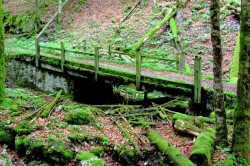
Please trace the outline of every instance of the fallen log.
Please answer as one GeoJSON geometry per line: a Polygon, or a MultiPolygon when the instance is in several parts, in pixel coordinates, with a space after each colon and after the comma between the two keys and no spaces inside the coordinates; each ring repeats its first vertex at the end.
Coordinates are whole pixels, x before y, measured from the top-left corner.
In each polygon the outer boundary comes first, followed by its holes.
{"type": "Polygon", "coordinates": [[[209,166],[211,162],[211,159],[214,148],[214,135],[208,132],[203,132],[205,133],[201,133],[197,138],[192,149],[192,151],[189,158],[192,162],[198,165],[207,166],[209,166]]]}
{"type": "Polygon", "coordinates": [[[126,118],[125,118],[121,115],[120,115],[125,123],[126,123],[126,126],[130,128],[138,139],[140,139],[140,140],[144,145],[149,146],[145,141],[145,140],[142,139],[139,135],[129,123],[126,118]]]}
{"type": "Polygon", "coordinates": [[[51,110],[57,102],[61,96],[62,92],[62,90],[60,90],[57,94],[54,100],[45,107],[41,114],[41,117],[46,118],[47,118],[51,110]]]}
{"type": "Polygon", "coordinates": [[[154,125],[156,124],[152,122],[138,121],[130,121],[130,124],[139,125],[146,125],[149,126],[154,125]]]}
{"type": "Polygon", "coordinates": [[[157,146],[157,147],[164,156],[166,160],[170,160],[171,165],[180,166],[195,166],[195,165],[192,161],[185,157],[185,155],[181,153],[178,149],[172,146],[168,141],[164,140],[164,139],[157,131],[151,130],[147,135],[147,136],[152,144],[157,146]]]}
{"type": "Polygon", "coordinates": [[[200,133],[204,132],[205,131],[187,121],[183,120],[178,120],[180,119],[176,120],[173,126],[173,129],[176,131],[183,133],[189,134],[197,137],[200,133]]]}
{"type": "Polygon", "coordinates": [[[140,149],[136,142],[135,142],[128,132],[123,128],[119,122],[114,120],[111,118],[114,123],[115,121],[115,123],[124,136],[128,139],[133,146],[134,148],[135,154],[138,155],[140,154],[140,149]]]}
{"type": "Polygon", "coordinates": [[[176,13],[177,12],[176,7],[174,7],[170,9],[168,13],[163,19],[162,21],[161,21],[153,28],[140,39],[132,46],[132,51],[135,52],[139,50],[142,45],[156,33],[169,19],[173,17],[176,13]]]}
{"type": "Polygon", "coordinates": [[[209,121],[208,118],[205,118],[201,116],[190,116],[185,114],[179,113],[177,113],[172,116],[172,121],[173,125],[175,124],[176,120],[183,120],[187,121],[192,124],[200,128],[203,128],[204,124],[203,124],[205,120],[205,122],[209,121]]]}

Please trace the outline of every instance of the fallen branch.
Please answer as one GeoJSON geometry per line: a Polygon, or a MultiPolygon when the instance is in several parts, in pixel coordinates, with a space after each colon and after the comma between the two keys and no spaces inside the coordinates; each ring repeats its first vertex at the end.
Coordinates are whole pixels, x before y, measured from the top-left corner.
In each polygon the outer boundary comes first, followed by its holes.
{"type": "Polygon", "coordinates": [[[140,39],[133,45],[132,50],[133,51],[135,52],[138,51],[143,44],[157,32],[169,19],[173,17],[176,13],[177,12],[176,7],[173,7],[173,8],[169,10],[168,14],[164,17],[162,21],[161,21],[153,28],[140,39]]]}
{"type": "Polygon", "coordinates": [[[41,117],[46,118],[47,118],[51,110],[57,102],[59,99],[62,93],[62,90],[60,90],[57,94],[54,100],[46,106],[41,115],[41,117]]]}
{"type": "Polygon", "coordinates": [[[134,147],[135,153],[137,155],[141,154],[140,153],[140,149],[137,144],[132,138],[128,132],[122,127],[118,121],[114,121],[112,118],[112,122],[113,120],[117,126],[122,133],[130,142],[134,147]]]}
{"type": "Polygon", "coordinates": [[[151,126],[156,124],[152,122],[138,121],[130,121],[130,124],[138,125],[142,125],[151,126]]]}
{"type": "Polygon", "coordinates": [[[140,0],[139,0],[136,4],[124,18],[120,23],[119,25],[121,25],[128,17],[133,11],[140,3],[140,0]]]}
{"type": "Polygon", "coordinates": [[[125,118],[121,115],[120,115],[126,124],[133,132],[138,139],[140,139],[140,140],[144,145],[149,146],[145,141],[146,140],[143,140],[133,128],[129,123],[126,118],[125,118]]]}

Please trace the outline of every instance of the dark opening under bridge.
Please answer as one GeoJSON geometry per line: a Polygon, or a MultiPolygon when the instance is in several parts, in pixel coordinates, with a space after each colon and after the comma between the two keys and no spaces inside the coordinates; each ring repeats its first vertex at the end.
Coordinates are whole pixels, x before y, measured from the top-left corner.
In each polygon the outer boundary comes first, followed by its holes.
{"type": "MultiPolygon", "coordinates": [[[[201,61],[199,57],[196,58],[195,67],[195,72],[194,76],[189,76],[182,74],[173,72],[161,71],[155,71],[150,69],[142,68],[141,63],[142,58],[151,58],[142,55],[140,51],[133,54],[119,51],[112,51],[110,46],[105,60],[100,57],[105,57],[104,53],[100,55],[99,48],[95,48],[94,53],[91,53],[84,51],[69,50],[65,49],[63,43],[61,43],[61,48],[55,48],[37,45],[36,53],[32,54],[14,54],[14,56],[9,55],[7,56],[14,57],[9,59],[21,62],[34,67],[28,69],[33,70],[33,80],[35,78],[38,84],[43,78],[37,79],[34,75],[38,75],[34,68],[38,70],[51,72],[55,75],[59,75],[67,79],[72,79],[68,76],[84,79],[77,82],[74,90],[80,89],[83,85],[84,81],[89,80],[94,81],[87,85],[98,83],[109,84],[113,86],[125,85],[127,84],[134,83],[137,90],[141,90],[148,92],[155,90],[160,91],[167,96],[183,99],[191,101],[194,105],[198,104],[201,112],[211,112],[208,107],[209,102],[211,106],[212,96],[212,80],[201,80],[201,61]],[[112,54],[127,55],[135,58],[135,64],[134,66],[115,63],[107,60],[112,58],[112,54]],[[55,55],[49,54],[45,55],[41,55],[41,49],[52,49],[60,51],[60,55],[55,55]],[[71,53],[82,54],[81,57],[70,58],[67,57],[67,53],[71,53]],[[82,57],[83,55],[92,57],[92,59],[82,57]]],[[[230,95],[236,93],[236,85],[228,83],[224,83],[225,94],[230,95]]],[[[19,72],[18,65],[13,65],[17,67],[13,71],[19,72]]],[[[170,60],[168,59],[158,58],[158,60],[170,60]]],[[[25,70],[29,72],[24,66],[21,70],[25,70]]],[[[52,78],[44,78],[46,81],[52,78]]],[[[60,88],[59,82],[56,88],[60,88]]],[[[23,75],[19,73],[15,75],[23,75]]],[[[96,87],[88,87],[92,89],[96,87]]],[[[158,57],[152,57],[155,59],[158,57]]],[[[44,88],[46,90],[52,90],[44,88]]],[[[103,97],[105,97],[104,93],[103,97]]]]}

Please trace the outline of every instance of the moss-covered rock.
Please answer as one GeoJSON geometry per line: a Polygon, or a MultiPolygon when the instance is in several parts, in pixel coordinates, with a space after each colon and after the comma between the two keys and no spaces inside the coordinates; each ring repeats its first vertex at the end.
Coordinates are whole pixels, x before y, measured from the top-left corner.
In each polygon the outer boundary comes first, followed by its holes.
{"type": "Polygon", "coordinates": [[[13,133],[11,131],[1,130],[0,128],[0,142],[1,144],[5,144],[12,145],[14,142],[15,137],[13,133]]]}
{"type": "Polygon", "coordinates": [[[65,142],[62,140],[56,137],[50,137],[46,146],[43,146],[43,153],[46,158],[48,158],[57,163],[64,164],[68,163],[68,162],[74,158],[75,154],[71,149],[67,142],[65,142]]]}
{"type": "Polygon", "coordinates": [[[33,124],[29,124],[29,121],[24,120],[24,121],[19,122],[15,129],[15,131],[19,134],[28,134],[32,132],[34,128],[34,125],[33,124]]]}
{"type": "Polygon", "coordinates": [[[103,145],[109,145],[110,143],[110,142],[109,138],[108,138],[104,136],[100,136],[100,135],[96,137],[98,142],[103,145]]]}
{"type": "Polygon", "coordinates": [[[192,151],[189,158],[194,163],[198,165],[205,166],[209,166],[211,162],[211,159],[214,148],[214,137],[216,136],[208,132],[203,132],[205,133],[201,133],[197,138],[192,149],[192,151]]]}
{"type": "Polygon", "coordinates": [[[169,160],[169,161],[172,165],[179,166],[194,166],[196,165],[191,162],[193,161],[191,161],[185,157],[185,155],[181,153],[178,149],[170,145],[168,141],[164,140],[164,138],[156,131],[153,130],[149,132],[148,135],[147,135],[152,144],[157,146],[157,147],[164,156],[165,158],[165,160],[169,160]]]}
{"type": "Polygon", "coordinates": [[[93,154],[89,152],[85,151],[80,151],[76,156],[76,158],[79,162],[80,160],[80,165],[89,166],[101,166],[106,165],[105,162],[93,154]]]}
{"type": "Polygon", "coordinates": [[[24,143],[23,139],[25,139],[21,136],[16,136],[15,139],[15,149],[19,152],[25,152],[24,143]]]}
{"type": "Polygon", "coordinates": [[[89,109],[87,108],[81,108],[83,109],[78,108],[77,109],[69,111],[68,115],[65,117],[65,121],[71,124],[81,125],[90,123],[91,119],[91,113],[89,109]]]}
{"type": "Polygon", "coordinates": [[[42,157],[43,155],[43,148],[45,145],[44,139],[43,138],[31,135],[30,135],[26,136],[26,137],[22,139],[22,141],[17,138],[16,143],[19,143],[18,147],[21,148],[23,145],[25,149],[25,156],[29,159],[34,159],[38,157],[42,157]]]}
{"type": "Polygon", "coordinates": [[[95,147],[91,147],[90,150],[90,152],[99,157],[102,157],[104,154],[104,149],[103,148],[94,146],[95,147]]]}
{"type": "Polygon", "coordinates": [[[126,163],[126,165],[132,165],[130,164],[134,163],[135,158],[135,154],[134,150],[130,148],[126,145],[121,149],[119,156],[119,157],[121,161],[126,163]]]}

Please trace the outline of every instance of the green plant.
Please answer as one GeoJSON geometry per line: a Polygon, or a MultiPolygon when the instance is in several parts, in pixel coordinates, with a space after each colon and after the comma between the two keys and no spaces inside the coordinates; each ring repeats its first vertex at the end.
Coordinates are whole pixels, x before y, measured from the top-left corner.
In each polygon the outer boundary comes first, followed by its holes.
{"type": "Polygon", "coordinates": [[[71,124],[78,124],[76,125],[86,124],[90,123],[91,119],[91,113],[89,109],[88,108],[80,109],[82,108],[77,108],[77,109],[69,111],[68,115],[65,117],[65,121],[71,124]]]}

